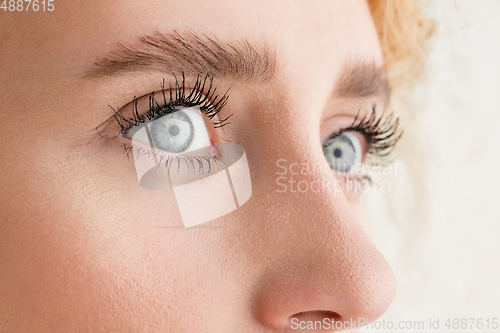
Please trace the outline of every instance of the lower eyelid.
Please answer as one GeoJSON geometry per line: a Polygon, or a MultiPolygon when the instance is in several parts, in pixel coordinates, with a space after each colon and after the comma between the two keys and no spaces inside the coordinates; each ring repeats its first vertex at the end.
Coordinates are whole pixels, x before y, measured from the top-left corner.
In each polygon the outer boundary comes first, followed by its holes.
{"type": "Polygon", "coordinates": [[[360,173],[343,173],[335,172],[338,183],[341,187],[342,191],[345,193],[350,193],[358,195],[367,190],[371,186],[372,182],[370,177],[364,174],[360,173]]]}
{"type": "MultiPolygon", "coordinates": [[[[182,154],[172,154],[160,151],[151,147],[134,145],[127,143],[123,145],[123,151],[127,158],[133,160],[136,170],[136,174],[139,178],[139,183],[149,189],[154,189],[158,190],[158,188],[150,188],[142,183],[142,177],[145,176],[144,170],[144,166],[149,169],[153,163],[157,166],[150,170],[158,170],[157,167],[164,168],[171,177],[182,177],[196,174],[201,175],[212,172],[219,167],[219,161],[216,156],[208,154],[207,150],[200,155],[182,154]]],[[[165,180],[166,175],[161,173],[156,176],[165,180]]],[[[176,181],[182,180],[182,178],[177,178],[176,181]]],[[[184,181],[194,180],[188,178],[184,181]]]]}

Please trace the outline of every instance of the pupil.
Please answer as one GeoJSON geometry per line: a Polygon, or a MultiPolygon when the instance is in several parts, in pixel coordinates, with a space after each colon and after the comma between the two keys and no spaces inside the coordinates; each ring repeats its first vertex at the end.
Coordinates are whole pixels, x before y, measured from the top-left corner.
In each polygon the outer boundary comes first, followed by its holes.
{"type": "Polygon", "coordinates": [[[333,151],[333,155],[336,157],[334,158],[340,158],[342,155],[342,150],[338,148],[337,148],[333,151]]]}
{"type": "Polygon", "coordinates": [[[178,135],[180,130],[178,126],[177,126],[174,125],[169,127],[168,131],[171,136],[176,136],[178,135]]]}

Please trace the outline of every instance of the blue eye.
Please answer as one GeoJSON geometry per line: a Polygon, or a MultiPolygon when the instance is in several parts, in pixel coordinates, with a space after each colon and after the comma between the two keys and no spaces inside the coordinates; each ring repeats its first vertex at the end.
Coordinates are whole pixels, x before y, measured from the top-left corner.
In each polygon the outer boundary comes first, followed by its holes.
{"type": "Polygon", "coordinates": [[[166,152],[175,153],[182,153],[190,146],[193,139],[194,133],[193,124],[190,118],[181,110],[176,112],[164,115],[151,123],[149,127],[152,143],[156,148],[166,152]]]}
{"type": "Polygon", "coordinates": [[[334,137],[326,139],[323,143],[323,152],[328,163],[333,170],[340,172],[349,172],[356,164],[361,162],[361,144],[357,136],[348,132],[344,132],[334,137]]]}
{"type": "Polygon", "coordinates": [[[134,144],[140,144],[152,147],[160,151],[172,154],[179,154],[210,147],[211,143],[210,138],[201,113],[197,108],[177,108],[172,112],[157,117],[128,132],[125,136],[133,140],[134,144]]]}

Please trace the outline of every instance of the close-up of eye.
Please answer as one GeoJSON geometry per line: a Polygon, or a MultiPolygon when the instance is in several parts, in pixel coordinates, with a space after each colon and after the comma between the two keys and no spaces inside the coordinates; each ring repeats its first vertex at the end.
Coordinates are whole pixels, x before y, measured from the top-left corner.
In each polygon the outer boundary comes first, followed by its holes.
{"type": "Polygon", "coordinates": [[[105,332],[198,333],[389,332],[497,332],[500,327],[500,295],[498,190],[500,183],[497,137],[500,132],[500,49],[495,47],[500,33],[500,2],[496,0],[280,0],[266,1],[244,0],[85,0],[0,0],[0,102],[2,145],[0,152],[0,333],[105,332]]]}
{"type": "Polygon", "coordinates": [[[323,152],[328,163],[333,170],[340,172],[348,172],[359,163],[362,161],[362,148],[359,137],[352,133],[346,132],[342,133],[326,139],[323,143],[323,152]]]}
{"type": "Polygon", "coordinates": [[[379,169],[389,165],[393,156],[393,152],[403,135],[403,131],[400,125],[400,119],[392,114],[379,116],[377,114],[375,105],[372,105],[372,111],[363,117],[358,114],[350,125],[334,133],[322,141],[322,147],[324,156],[331,169],[337,172],[341,177],[339,179],[343,181],[350,181],[351,189],[359,192],[360,186],[371,185],[373,180],[369,172],[370,168],[375,167],[379,169]],[[361,185],[360,182],[369,181],[361,185]]]}
{"type": "Polygon", "coordinates": [[[178,154],[208,147],[211,145],[210,137],[203,118],[204,116],[200,111],[194,108],[180,108],[178,107],[168,113],[156,117],[143,123],[128,131],[123,135],[137,143],[148,145],[167,153],[178,154]]]}

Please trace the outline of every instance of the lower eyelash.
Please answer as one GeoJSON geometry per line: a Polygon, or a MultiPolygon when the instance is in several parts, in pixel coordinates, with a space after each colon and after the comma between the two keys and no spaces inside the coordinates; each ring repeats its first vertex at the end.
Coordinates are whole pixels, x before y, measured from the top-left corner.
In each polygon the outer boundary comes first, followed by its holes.
{"type": "Polygon", "coordinates": [[[224,162],[216,156],[194,156],[196,155],[183,156],[164,154],[153,148],[136,147],[132,144],[123,143],[123,151],[127,158],[133,157],[135,162],[140,158],[147,158],[151,160],[155,160],[158,167],[164,162],[169,172],[173,168],[178,167],[176,172],[180,171],[181,163],[184,163],[187,167],[189,177],[190,169],[193,173],[210,173],[213,167],[218,168],[220,165],[223,169],[225,166],[224,162]],[[133,149],[137,149],[137,152],[134,156],[133,149]]]}

